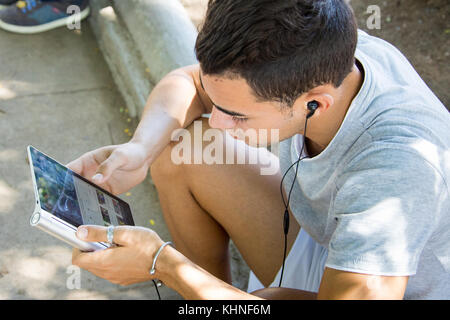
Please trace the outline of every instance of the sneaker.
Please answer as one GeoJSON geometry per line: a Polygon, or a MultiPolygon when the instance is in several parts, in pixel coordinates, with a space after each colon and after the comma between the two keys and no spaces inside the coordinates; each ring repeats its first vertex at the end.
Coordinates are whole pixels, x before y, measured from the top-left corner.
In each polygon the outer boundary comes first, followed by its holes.
{"type": "Polygon", "coordinates": [[[60,27],[65,26],[69,23],[73,23],[75,17],[71,17],[76,13],[67,13],[68,6],[75,5],[80,6],[80,21],[87,17],[90,11],[88,4],[88,0],[37,0],[19,0],[15,5],[11,5],[0,11],[0,28],[14,33],[29,34],[43,32],[60,27]]]}
{"type": "Polygon", "coordinates": [[[0,0],[0,10],[6,8],[10,5],[18,1],[16,0],[0,0]]]}

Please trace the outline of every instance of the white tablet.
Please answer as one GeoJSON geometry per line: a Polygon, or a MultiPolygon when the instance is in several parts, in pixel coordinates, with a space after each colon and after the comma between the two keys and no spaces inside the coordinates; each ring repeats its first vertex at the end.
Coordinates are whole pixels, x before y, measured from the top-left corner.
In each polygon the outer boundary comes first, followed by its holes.
{"type": "Polygon", "coordinates": [[[85,242],[77,238],[75,234],[78,226],[87,224],[107,226],[112,225],[135,225],[129,204],[69,169],[33,147],[29,145],[28,154],[35,194],[36,207],[30,220],[30,224],[83,251],[93,251],[108,248],[110,244],[101,242],[85,242]]]}

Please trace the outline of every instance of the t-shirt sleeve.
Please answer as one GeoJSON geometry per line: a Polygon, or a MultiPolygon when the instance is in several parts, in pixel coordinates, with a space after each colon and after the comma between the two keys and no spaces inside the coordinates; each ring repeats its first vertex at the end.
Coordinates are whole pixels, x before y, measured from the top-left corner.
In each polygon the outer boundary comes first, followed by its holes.
{"type": "Polygon", "coordinates": [[[326,266],[335,269],[353,272],[382,275],[403,276],[415,274],[421,252],[436,228],[442,215],[443,205],[448,192],[442,177],[434,167],[419,155],[405,150],[382,148],[374,148],[363,152],[347,166],[337,181],[337,190],[331,211],[336,221],[336,228],[331,238],[326,266]]]}

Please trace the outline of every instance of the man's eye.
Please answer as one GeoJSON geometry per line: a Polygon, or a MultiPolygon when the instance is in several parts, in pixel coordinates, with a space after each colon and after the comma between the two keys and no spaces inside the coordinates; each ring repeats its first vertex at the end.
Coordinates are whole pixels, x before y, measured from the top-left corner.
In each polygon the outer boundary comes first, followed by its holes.
{"type": "Polygon", "coordinates": [[[232,117],[233,121],[234,121],[238,123],[242,122],[246,122],[248,119],[249,118],[236,117],[234,116],[232,117]]]}

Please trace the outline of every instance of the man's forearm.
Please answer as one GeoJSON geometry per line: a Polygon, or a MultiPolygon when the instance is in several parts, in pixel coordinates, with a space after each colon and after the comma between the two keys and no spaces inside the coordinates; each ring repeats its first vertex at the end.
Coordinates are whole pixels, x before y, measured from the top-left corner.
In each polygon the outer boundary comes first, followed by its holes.
{"type": "Polygon", "coordinates": [[[162,252],[158,259],[156,276],[168,286],[176,291],[186,299],[191,300],[198,300],[202,299],[209,300],[259,300],[263,299],[274,300],[315,300],[317,297],[317,293],[294,289],[286,288],[265,288],[250,294],[232,286],[225,282],[215,277],[197,265],[192,262],[183,255],[173,248],[168,246],[162,252]]]}
{"type": "Polygon", "coordinates": [[[186,127],[205,112],[205,108],[197,94],[197,89],[193,75],[198,66],[191,66],[173,71],[163,78],[153,90],[150,95],[145,108],[143,112],[141,120],[131,141],[143,144],[148,151],[148,161],[150,165],[165,148],[171,140],[172,133],[177,129],[186,127]]]}
{"type": "Polygon", "coordinates": [[[162,252],[158,259],[156,268],[157,272],[156,276],[168,286],[176,291],[186,299],[191,300],[197,300],[201,299],[210,300],[238,300],[261,299],[257,297],[240,290],[217,278],[212,275],[205,270],[193,263],[183,255],[173,248],[168,245],[162,252]]]}

